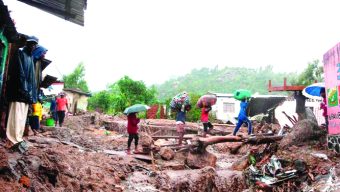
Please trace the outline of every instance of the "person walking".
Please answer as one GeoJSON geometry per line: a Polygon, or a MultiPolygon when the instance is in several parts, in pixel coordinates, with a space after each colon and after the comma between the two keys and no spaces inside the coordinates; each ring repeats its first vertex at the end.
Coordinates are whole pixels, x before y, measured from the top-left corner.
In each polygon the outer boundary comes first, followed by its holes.
{"type": "Polygon", "coordinates": [[[178,111],[176,115],[176,130],[178,134],[179,138],[178,143],[178,145],[181,145],[182,143],[185,131],[186,112],[187,110],[188,112],[191,108],[191,106],[189,105],[182,105],[181,110],[178,111]]]}
{"type": "Polygon", "coordinates": [[[209,118],[209,112],[211,111],[211,107],[205,107],[204,109],[204,106],[201,110],[201,121],[203,125],[204,130],[203,135],[203,137],[206,137],[206,135],[213,127],[214,126],[210,123],[209,118]],[[208,129],[209,127],[209,130],[208,129]]]}
{"type": "Polygon", "coordinates": [[[133,139],[135,142],[135,149],[134,153],[139,153],[138,146],[138,142],[139,138],[138,133],[138,123],[141,121],[139,120],[141,119],[137,118],[136,113],[131,113],[126,117],[128,118],[127,127],[127,131],[129,136],[128,139],[128,143],[127,154],[131,154],[130,150],[133,139]]]}
{"type": "Polygon", "coordinates": [[[248,119],[246,111],[248,106],[248,100],[246,99],[242,99],[240,105],[240,111],[238,117],[238,122],[233,132],[233,134],[235,137],[239,129],[243,124],[243,123],[247,123],[248,127],[248,135],[251,135],[252,133],[252,124],[250,120],[248,119]]]}
{"type": "Polygon", "coordinates": [[[57,110],[59,125],[59,127],[62,127],[64,121],[66,110],[66,108],[68,112],[69,110],[69,108],[67,98],[65,97],[65,93],[61,93],[59,98],[56,100],[57,110]]]}

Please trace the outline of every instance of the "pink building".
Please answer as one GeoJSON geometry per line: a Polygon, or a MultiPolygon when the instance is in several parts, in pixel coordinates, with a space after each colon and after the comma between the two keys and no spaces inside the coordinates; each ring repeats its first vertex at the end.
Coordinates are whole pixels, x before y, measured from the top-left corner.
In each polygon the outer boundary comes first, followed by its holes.
{"type": "Polygon", "coordinates": [[[323,57],[324,67],[325,81],[325,85],[327,100],[327,111],[329,123],[328,130],[328,145],[329,149],[336,150],[339,154],[340,150],[340,110],[339,101],[340,95],[339,97],[340,89],[340,42],[338,44],[325,53],[323,57]]]}

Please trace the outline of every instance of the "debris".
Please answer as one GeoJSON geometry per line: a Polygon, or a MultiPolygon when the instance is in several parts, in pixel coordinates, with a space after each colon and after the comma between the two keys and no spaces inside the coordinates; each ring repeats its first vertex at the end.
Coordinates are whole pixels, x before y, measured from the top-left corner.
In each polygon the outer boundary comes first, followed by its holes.
{"type": "Polygon", "coordinates": [[[167,147],[162,147],[160,150],[160,154],[162,158],[162,159],[166,160],[170,160],[174,158],[175,157],[175,153],[171,148],[167,147]]]}
{"type": "Polygon", "coordinates": [[[329,160],[326,154],[318,153],[311,153],[312,156],[326,160],[329,160]]]}
{"type": "Polygon", "coordinates": [[[142,166],[136,165],[132,167],[134,168],[133,169],[136,171],[145,171],[146,172],[148,176],[153,177],[157,175],[156,172],[152,171],[149,169],[142,166]]]}
{"type": "MultiPolygon", "coordinates": [[[[5,149],[0,148],[0,191],[9,191],[28,190],[22,187],[25,180],[30,182],[29,190],[36,191],[176,191],[243,191],[250,186],[253,190],[272,191],[302,191],[302,189],[320,191],[324,188],[331,191],[339,187],[338,181],[334,174],[330,177],[329,167],[337,166],[340,161],[337,155],[326,151],[327,146],[321,145],[319,141],[313,142],[294,140],[297,144],[278,149],[279,141],[290,135],[294,130],[284,136],[276,136],[280,125],[263,123],[256,125],[255,135],[248,137],[244,131],[240,130],[240,136],[209,136],[203,139],[196,134],[186,135],[186,145],[162,147],[166,145],[172,145],[177,138],[176,132],[171,129],[162,130],[162,127],[174,127],[174,120],[152,119],[149,124],[159,126],[158,128],[140,130],[140,144],[143,148],[143,154],[126,155],[125,151],[127,147],[126,120],[124,116],[106,116],[98,113],[97,120],[91,125],[91,115],[86,115],[68,117],[65,122],[65,127],[58,127],[52,130],[47,130],[49,134],[42,136],[31,136],[26,139],[30,147],[24,154],[16,153],[10,153],[5,149]],[[23,177],[19,183],[18,181],[24,174],[27,178],[23,177]],[[172,160],[164,161],[159,158],[172,160]],[[245,185],[246,178],[249,185],[245,185]],[[158,139],[154,143],[153,139],[158,139]],[[158,155],[159,151],[163,155],[158,155]]],[[[222,135],[233,130],[233,126],[221,124],[214,127],[224,131],[214,133],[222,135]]],[[[196,123],[187,122],[187,126],[192,129],[199,130],[196,123]]],[[[5,145],[0,140],[0,147],[5,145]]],[[[305,132],[295,132],[301,134],[305,132]]]]}
{"type": "Polygon", "coordinates": [[[308,143],[314,140],[315,141],[326,140],[326,134],[325,130],[321,129],[316,123],[310,120],[306,119],[299,121],[293,126],[292,131],[285,136],[280,143],[280,148],[283,148],[288,147],[292,145],[300,145],[304,143],[308,143]]]}
{"type": "Polygon", "coordinates": [[[27,176],[23,176],[19,179],[19,183],[23,184],[24,187],[29,188],[30,188],[31,183],[30,185],[30,180],[27,176]]]}
{"type": "Polygon", "coordinates": [[[274,154],[270,159],[270,161],[264,166],[263,171],[265,174],[268,171],[271,175],[275,176],[283,171],[281,164],[277,157],[274,154]]]}
{"type": "Polygon", "coordinates": [[[246,155],[244,156],[237,161],[233,163],[232,168],[233,170],[242,171],[246,169],[249,165],[249,160],[248,155],[246,155]]]}
{"type": "Polygon", "coordinates": [[[208,166],[213,167],[217,166],[216,165],[216,160],[217,160],[216,156],[209,152],[205,151],[204,153],[197,153],[189,152],[185,161],[186,165],[187,165],[191,168],[196,169],[200,169],[208,166]]]}
{"type": "Polygon", "coordinates": [[[335,174],[335,172],[334,167],[332,167],[327,175],[320,175],[316,177],[315,178],[316,182],[311,186],[309,186],[307,185],[303,190],[304,192],[308,192],[317,191],[323,192],[338,191],[336,190],[340,189],[340,182],[338,178],[335,174]]]}
{"type": "Polygon", "coordinates": [[[262,172],[255,167],[255,166],[251,165],[245,170],[244,174],[247,180],[248,184],[248,185],[253,186],[251,185],[256,185],[262,188],[269,188],[278,185],[287,180],[297,177],[297,170],[293,169],[293,170],[284,171],[278,158],[274,155],[270,158],[270,159],[268,163],[262,166],[262,172]]]}

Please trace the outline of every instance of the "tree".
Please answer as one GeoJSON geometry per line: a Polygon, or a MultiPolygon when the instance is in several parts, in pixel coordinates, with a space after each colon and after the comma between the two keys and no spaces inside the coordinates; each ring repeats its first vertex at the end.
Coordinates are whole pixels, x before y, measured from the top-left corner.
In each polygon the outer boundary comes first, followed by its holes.
{"type": "MultiPolygon", "coordinates": [[[[158,90],[159,94],[158,96],[159,100],[163,101],[168,98],[172,97],[182,90],[185,90],[189,92],[202,95],[208,92],[227,93],[231,93],[240,88],[248,89],[255,93],[257,92],[261,94],[268,94],[268,81],[271,80],[275,83],[278,82],[282,82],[283,78],[287,77],[289,82],[293,78],[298,75],[295,73],[274,72],[273,67],[269,65],[264,67],[258,68],[230,67],[218,68],[217,66],[213,68],[208,68],[194,69],[189,73],[183,76],[178,77],[170,79],[161,84],[157,85],[158,90]]],[[[275,92],[271,94],[280,94],[275,92]]]]}
{"type": "Polygon", "coordinates": [[[148,89],[142,81],[134,81],[127,76],[122,77],[117,83],[118,86],[121,94],[124,98],[126,98],[127,103],[125,103],[129,106],[138,103],[144,103],[146,104],[150,102],[150,101],[155,98],[148,98],[150,97],[154,97],[154,94],[149,94],[149,90],[148,89]]]}
{"type": "Polygon", "coordinates": [[[89,109],[99,109],[106,113],[117,114],[115,113],[123,112],[125,108],[134,104],[140,103],[149,105],[158,102],[156,98],[157,93],[155,87],[147,88],[143,81],[135,81],[128,77],[129,76],[125,76],[113,84],[108,86],[107,90],[102,91],[98,93],[93,94],[93,95],[89,100],[89,109]]]}
{"type": "Polygon", "coordinates": [[[191,104],[191,109],[187,114],[187,121],[192,122],[197,122],[199,119],[200,121],[201,109],[196,107],[196,104],[198,100],[200,97],[200,95],[192,93],[189,93],[191,104]]]}
{"type": "Polygon", "coordinates": [[[322,82],[323,80],[323,76],[322,78],[323,72],[323,66],[319,66],[319,60],[315,60],[313,61],[308,63],[308,65],[306,69],[296,78],[291,81],[292,84],[297,85],[307,85],[305,86],[312,84],[316,81],[318,82],[322,82]]]}
{"type": "Polygon", "coordinates": [[[89,89],[86,81],[84,77],[85,75],[85,68],[83,64],[84,63],[80,63],[74,70],[71,74],[67,75],[64,75],[62,79],[65,84],[65,88],[78,88],[83,91],[85,92],[89,92],[89,89]]]}
{"type": "Polygon", "coordinates": [[[112,113],[112,104],[114,99],[113,98],[110,94],[109,92],[104,90],[94,94],[93,95],[88,101],[88,108],[91,110],[97,110],[109,113],[112,113]]]}

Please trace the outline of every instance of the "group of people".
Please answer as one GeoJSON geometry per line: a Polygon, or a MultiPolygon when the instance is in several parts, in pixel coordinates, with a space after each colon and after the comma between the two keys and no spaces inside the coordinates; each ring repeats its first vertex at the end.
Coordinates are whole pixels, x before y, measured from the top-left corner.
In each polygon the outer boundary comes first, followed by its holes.
{"type": "Polygon", "coordinates": [[[27,145],[23,140],[23,136],[28,115],[29,108],[33,108],[32,114],[30,120],[33,128],[36,128],[39,117],[41,106],[38,104],[40,100],[39,95],[41,94],[40,87],[42,74],[41,73],[41,61],[44,57],[47,51],[47,50],[38,44],[38,38],[32,36],[27,38],[25,46],[15,51],[9,63],[7,81],[6,80],[7,88],[7,99],[9,103],[9,109],[6,129],[6,133],[8,140],[8,145],[13,149],[17,148],[21,151],[25,151],[27,149],[27,145]]]}
{"type": "MultiPolygon", "coordinates": [[[[42,75],[42,66],[44,57],[48,50],[39,44],[39,39],[33,36],[25,37],[26,41],[24,46],[16,50],[9,61],[8,72],[6,82],[6,96],[8,103],[8,115],[6,127],[7,147],[13,150],[18,150],[19,152],[23,152],[27,150],[27,146],[23,139],[25,129],[31,128],[34,134],[38,134],[40,129],[40,123],[43,117],[42,113],[43,109],[42,104],[43,93],[41,89],[42,75]]],[[[59,124],[61,127],[65,116],[65,111],[68,106],[67,101],[64,94],[61,94],[61,97],[56,100],[56,110],[58,114],[59,124]]]]}
{"type": "Polygon", "coordinates": [[[55,122],[56,127],[57,126],[59,122],[59,127],[62,127],[63,125],[64,119],[66,115],[66,111],[69,111],[69,106],[67,98],[66,99],[65,94],[66,93],[62,92],[54,98],[52,98],[50,108],[51,115],[55,122]]]}
{"type": "MultiPolygon", "coordinates": [[[[140,120],[135,113],[131,113],[127,115],[127,123],[128,141],[127,154],[131,154],[131,146],[133,139],[135,146],[135,153],[139,153],[138,146],[139,137],[138,134],[138,124],[140,120]]],[[[182,105],[181,109],[176,112],[176,119],[175,117],[176,125],[176,130],[178,134],[178,145],[182,144],[185,131],[186,113],[191,110],[191,105],[182,105]]],[[[252,124],[247,115],[246,111],[248,106],[249,98],[241,100],[240,107],[240,111],[238,117],[238,122],[233,132],[234,137],[245,122],[248,128],[248,135],[252,135],[252,124]]],[[[209,113],[212,109],[210,105],[209,107],[203,107],[201,110],[201,121],[203,125],[203,138],[213,129],[213,126],[209,120],[209,113]]]]}

